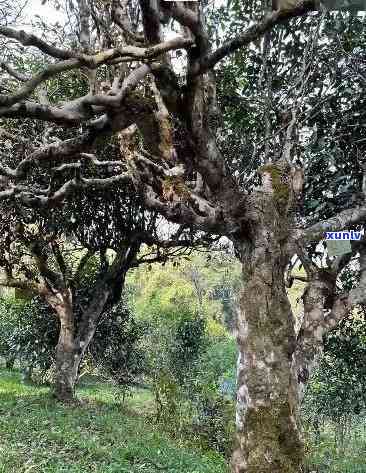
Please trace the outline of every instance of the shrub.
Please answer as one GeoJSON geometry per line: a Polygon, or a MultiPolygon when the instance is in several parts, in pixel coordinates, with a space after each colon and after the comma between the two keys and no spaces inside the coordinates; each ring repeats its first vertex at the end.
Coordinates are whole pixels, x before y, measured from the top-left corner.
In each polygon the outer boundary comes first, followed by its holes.
{"type": "Polygon", "coordinates": [[[56,317],[51,314],[47,305],[37,298],[27,302],[13,298],[0,299],[0,310],[1,314],[0,327],[0,343],[3,351],[5,350],[8,358],[15,359],[19,361],[22,368],[28,373],[37,368],[43,373],[51,367],[54,361],[55,355],[55,348],[57,344],[59,327],[56,317]]]}
{"type": "Polygon", "coordinates": [[[196,401],[197,411],[197,415],[193,421],[193,429],[195,433],[199,435],[201,442],[205,447],[213,449],[229,457],[232,451],[235,428],[235,405],[233,401],[217,394],[218,395],[206,396],[201,397],[196,401]]]}
{"type": "Polygon", "coordinates": [[[104,314],[99,323],[94,337],[89,348],[89,352],[98,370],[118,384],[123,389],[123,399],[131,387],[137,383],[146,370],[146,360],[143,352],[140,346],[141,339],[144,332],[144,326],[136,322],[131,312],[125,303],[122,301],[104,314]]]}

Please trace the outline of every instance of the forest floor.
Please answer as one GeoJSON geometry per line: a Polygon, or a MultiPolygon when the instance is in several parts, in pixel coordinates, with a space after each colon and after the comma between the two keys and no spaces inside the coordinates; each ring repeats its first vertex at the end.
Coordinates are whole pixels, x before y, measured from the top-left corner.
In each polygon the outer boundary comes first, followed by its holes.
{"type": "MultiPolygon", "coordinates": [[[[177,473],[229,473],[225,458],[213,451],[204,451],[195,444],[172,438],[154,423],[154,408],[151,393],[145,390],[137,390],[123,403],[118,398],[116,386],[89,380],[82,382],[76,393],[80,403],[74,406],[64,406],[51,398],[49,388],[22,383],[19,371],[0,370],[0,473],[154,473],[158,472],[177,473]]],[[[308,460],[308,471],[319,473],[366,473],[366,424],[357,423],[347,434],[344,444],[340,447],[335,440],[333,429],[323,431],[320,439],[315,443],[308,438],[307,446],[308,460]]]]}
{"type": "Polygon", "coordinates": [[[122,404],[116,401],[115,387],[99,383],[89,383],[78,389],[77,395],[81,402],[78,406],[66,407],[50,398],[49,388],[23,384],[20,379],[20,374],[15,371],[0,370],[0,473],[125,473],[152,473],[164,471],[170,473],[227,473],[228,469],[224,458],[214,452],[203,452],[186,443],[182,444],[160,431],[153,422],[151,395],[145,391],[137,391],[122,404]]]}

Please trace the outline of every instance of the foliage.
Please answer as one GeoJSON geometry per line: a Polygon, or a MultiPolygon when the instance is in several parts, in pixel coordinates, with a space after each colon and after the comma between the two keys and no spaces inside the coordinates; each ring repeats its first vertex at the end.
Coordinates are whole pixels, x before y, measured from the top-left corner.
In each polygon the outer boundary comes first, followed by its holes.
{"type": "MultiPolygon", "coordinates": [[[[59,322],[47,304],[37,297],[28,302],[20,301],[16,299],[0,299],[0,356],[17,359],[23,368],[36,368],[43,379],[55,362],[55,348],[58,342],[59,322]]],[[[121,387],[124,394],[128,391],[144,371],[144,356],[138,346],[143,333],[143,326],[137,323],[128,307],[122,301],[119,304],[106,311],[98,325],[86,358],[92,361],[94,369],[98,368],[102,375],[114,381],[121,387]]],[[[83,296],[88,298],[88,292],[83,296]]]]}
{"type": "Polygon", "coordinates": [[[143,319],[147,319],[164,314],[168,322],[179,317],[182,312],[192,313],[197,312],[206,320],[209,334],[214,335],[220,334],[225,335],[221,328],[224,323],[230,331],[235,325],[235,316],[236,294],[240,284],[240,266],[233,256],[223,251],[217,251],[207,255],[195,252],[188,258],[182,259],[159,266],[139,268],[128,276],[127,283],[137,315],[143,319]]]}
{"type": "Polygon", "coordinates": [[[205,333],[205,322],[202,318],[190,317],[185,315],[167,330],[161,327],[155,327],[155,334],[158,338],[157,344],[154,348],[154,342],[149,346],[150,360],[154,362],[150,366],[151,377],[156,409],[156,421],[163,423],[167,428],[173,429],[177,435],[190,423],[191,411],[190,400],[192,384],[196,378],[198,369],[199,357],[205,348],[207,341],[205,333]],[[162,338],[165,342],[160,345],[162,338]]]}
{"type": "Polygon", "coordinates": [[[9,299],[0,299],[0,303],[1,321],[0,319],[1,332],[0,343],[2,346],[6,345],[7,354],[12,358],[19,360],[22,367],[37,368],[44,372],[52,366],[55,358],[55,348],[57,344],[59,328],[57,319],[50,311],[47,305],[38,298],[36,298],[29,302],[26,302],[8,298],[9,299]]]}
{"type": "MultiPolygon", "coordinates": [[[[212,448],[228,456],[231,452],[234,429],[235,405],[233,400],[235,388],[235,369],[237,352],[234,340],[221,337],[217,339],[208,336],[204,336],[202,319],[183,320],[176,325],[176,331],[170,332],[170,336],[166,333],[166,349],[160,353],[159,363],[154,367],[153,389],[157,413],[157,420],[163,424],[168,431],[173,432],[175,436],[190,437],[205,448],[212,448]],[[230,389],[225,390],[227,384],[231,382],[230,389]]],[[[159,340],[163,339],[160,334],[159,340]]]]}
{"type": "Polygon", "coordinates": [[[325,473],[361,473],[365,472],[364,453],[366,445],[365,427],[365,419],[354,418],[349,421],[342,443],[339,440],[339,430],[335,424],[325,424],[320,434],[316,435],[312,432],[307,432],[306,440],[307,458],[306,464],[307,466],[306,472],[325,473]]]}
{"type": "Polygon", "coordinates": [[[333,473],[358,473],[363,471],[364,467],[359,451],[365,448],[364,427],[366,403],[365,390],[365,378],[366,336],[364,312],[360,310],[341,322],[337,328],[327,336],[324,342],[324,354],[306,393],[303,408],[303,417],[305,421],[309,454],[308,462],[310,471],[333,473]]]}
{"type": "MultiPolygon", "coordinates": [[[[164,287],[161,283],[168,281],[156,271],[144,271],[147,276],[157,274],[155,286],[150,287],[151,312],[147,315],[140,313],[140,318],[145,319],[144,323],[134,321],[127,307],[122,303],[112,309],[105,314],[98,325],[94,340],[90,347],[89,352],[101,375],[119,383],[122,397],[143,373],[146,380],[152,382],[157,417],[167,430],[174,431],[176,435],[184,436],[188,429],[193,437],[205,448],[214,448],[228,454],[233,423],[232,408],[219,392],[219,382],[223,367],[228,367],[230,355],[225,361],[219,348],[215,351],[216,343],[221,344],[223,352],[227,334],[220,322],[210,318],[211,330],[207,332],[205,319],[198,316],[197,309],[198,305],[190,302],[196,297],[196,293],[182,277],[182,273],[176,275],[177,285],[169,284],[164,287]],[[206,389],[209,383],[215,383],[214,389],[209,393],[206,389]],[[211,349],[211,355],[207,354],[206,349],[211,349]],[[216,337],[212,338],[213,326],[216,337]],[[211,370],[209,363],[216,364],[211,370]],[[148,325],[143,331],[143,326],[147,321],[148,325]]],[[[83,305],[82,300],[91,296],[89,281],[98,269],[97,261],[92,257],[86,266],[82,275],[83,284],[78,288],[78,298],[81,302],[75,314],[77,318],[83,305]]],[[[44,321],[52,321],[51,317],[44,317],[44,321]]],[[[172,277],[177,268],[173,266],[172,277]]]]}
{"type": "Polygon", "coordinates": [[[0,357],[4,359],[8,365],[14,365],[14,359],[12,341],[12,336],[18,320],[19,313],[22,309],[24,304],[23,301],[16,300],[10,297],[0,298],[0,357]]]}
{"type": "Polygon", "coordinates": [[[205,322],[203,318],[197,318],[190,319],[181,319],[178,324],[175,332],[173,342],[170,353],[171,367],[176,377],[183,385],[191,373],[195,371],[199,356],[204,349],[205,339],[205,322]]]}
{"type": "Polygon", "coordinates": [[[237,344],[232,337],[217,339],[211,339],[205,351],[201,356],[199,362],[199,369],[196,375],[189,396],[195,412],[192,424],[193,432],[198,435],[201,442],[205,445],[215,449],[229,457],[232,451],[235,428],[235,412],[236,374],[237,344]]]}
{"type": "MultiPolygon", "coordinates": [[[[278,157],[282,149],[280,142],[284,135],[281,130],[287,126],[286,112],[291,109],[293,103],[298,103],[295,143],[293,159],[304,166],[306,175],[304,205],[301,211],[303,217],[312,222],[328,218],[341,210],[355,205],[362,197],[359,193],[362,177],[362,157],[365,152],[363,133],[365,99],[363,75],[365,32],[363,15],[348,12],[334,11],[324,17],[320,24],[318,16],[310,16],[284,23],[249,48],[237,52],[217,66],[218,96],[223,118],[219,135],[219,144],[227,160],[227,165],[238,180],[244,187],[258,185],[257,168],[271,157],[278,157]],[[307,72],[306,81],[299,81],[305,63],[307,72]]],[[[210,18],[211,33],[218,45],[238,34],[251,21],[263,14],[263,2],[255,0],[247,2],[233,0],[213,11],[210,18]]]]}
{"type": "Polygon", "coordinates": [[[327,336],[324,345],[324,354],[306,396],[305,412],[312,418],[325,418],[341,423],[346,419],[355,415],[366,414],[366,373],[365,369],[366,349],[366,325],[363,313],[359,312],[341,322],[337,328],[327,336]]]}
{"type": "Polygon", "coordinates": [[[220,392],[230,398],[235,398],[236,371],[236,367],[238,351],[236,340],[232,337],[227,337],[222,339],[212,339],[207,349],[200,358],[200,369],[197,377],[201,380],[201,386],[205,393],[215,393],[220,392]]]}
{"type": "Polygon", "coordinates": [[[146,372],[145,360],[145,356],[139,346],[143,332],[143,325],[136,322],[131,312],[124,302],[120,301],[118,304],[105,313],[99,322],[92,342],[89,348],[89,352],[100,373],[104,376],[112,379],[119,385],[123,392],[123,397],[141,377],[146,372]]]}
{"type": "Polygon", "coordinates": [[[234,444],[235,424],[235,403],[219,394],[204,397],[200,397],[197,406],[197,414],[193,420],[193,432],[198,433],[200,443],[206,447],[214,449],[229,458],[232,452],[234,444]]]}
{"type": "Polygon", "coordinates": [[[150,268],[139,268],[131,274],[128,280],[132,303],[136,309],[138,318],[147,321],[149,326],[144,339],[145,351],[148,355],[157,419],[169,431],[178,436],[189,436],[206,448],[210,447],[229,455],[234,427],[234,413],[233,392],[235,388],[235,371],[237,351],[234,339],[229,337],[225,325],[230,328],[233,324],[235,299],[234,294],[237,289],[239,278],[239,266],[231,256],[223,252],[217,252],[209,255],[193,253],[189,259],[150,268]]]}
{"type": "Polygon", "coordinates": [[[161,319],[149,324],[145,341],[145,348],[148,358],[149,374],[155,399],[157,415],[157,419],[165,424],[175,428],[177,424],[182,424],[186,416],[185,405],[189,397],[189,390],[198,368],[199,357],[203,350],[207,341],[205,333],[205,323],[203,319],[197,317],[193,314],[181,314],[181,318],[168,325],[164,325],[164,312],[161,319]]]}

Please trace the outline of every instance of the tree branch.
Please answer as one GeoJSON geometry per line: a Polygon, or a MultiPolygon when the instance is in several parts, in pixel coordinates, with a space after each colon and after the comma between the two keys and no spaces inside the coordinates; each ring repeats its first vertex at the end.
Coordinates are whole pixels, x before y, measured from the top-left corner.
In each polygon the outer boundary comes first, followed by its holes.
{"type": "Polygon", "coordinates": [[[292,10],[284,10],[279,12],[275,11],[265,16],[262,21],[249,27],[241,34],[230,40],[214,51],[201,59],[200,64],[193,72],[195,74],[201,74],[213,68],[218,62],[234,52],[260,38],[268,31],[278,24],[285,22],[289,19],[303,15],[306,13],[315,9],[313,0],[305,0],[300,6],[292,10]]]}
{"type": "Polygon", "coordinates": [[[317,223],[298,233],[298,238],[306,242],[315,242],[323,238],[326,232],[344,230],[347,226],[360,223],[366,220],[366,206],[362,206],[356,208],[348,209],[341,212],[329,219],[317,223]]]}
{"type": "Polygon", "coordinates": [[[16,29],[4,26],[0,26],[0,35],[17,40],[24,46],[33,46],[37,48],[44,53],[55,58],[65,60],[78,57],[78,54],[74,51],[70,50],[60,49],[49,44],[33,34],[29,34],[22,30],[16,30],[16,29]]]}
{"type": "Polygon", "coordinates": [[[112,0],[111,12],[112,18],[115,24],[120,27],[122,31],[126,34],[127,37],[137,43],[144,43],[144,36],[134,32],[130,21],[128,15],[127,6],[129,1],[123,0],[121,2],[118,0],[112,0]]]}
{"type": "Polygon", "coordinates": [[[142,13],[142,17],[145,36],[146,40],[150,43],[155,44],[159,43],[162,39],[162,35],[160,23],[159,0],[139,0],[140,6],[142,13]]]}
{"type": "Polygon", "coordinates": [[[144,194],[145,205],[149,208],[157,211],[171,221],[177,223],[182,223],[206,231],[219,234],[225,233],[225,225],[221,218],[219,209],[207,206],[205,214],[201,214],[195,213],[193,209],[186,205],[182,202],[170,205],[161,201],[153,191],[151,188],[147,188],[144,194]]]}
{"type": "Polygon", "coordinates": [[[191,9],[184,7],[179,3],[175,2],[172,6],[171,11],[172,17],[179,23],[183,26],[187,27],[191,32],[194,38],[200,54],[206,54],[209,46],[209,40],[203,24],[201,23],[198,11],[196,12],[191,9]]]}
{"type": "Polygon", "coordinates": [[[4,280],[0,278],[0,286],[2,286],[12,288],[16,288],[20,289],[29,290],[35,293],[38,293],[38,286],[36,283],[29,281],[23,281],[18,279],[12,278],[8,278],[4,280]]]}
{"type": "Polygon", "coordinates": [[[67,282],[68,274],[68,270],[66,262],[64,258],[60,249],[59,245],[55,239],[54,238],[51,242],[51,246],[52,250],[54,256],[63,278],[64,283],[66,286],[67,282]]]}
{"type": "Polygon", "coordinates": [[[31,207],[46,208],[51,208],[59,205],[68,197],[80,190],[89,188],[98,189],[105,189],[111,187],[116,184],[126,184],[131,182],[131,176],[127,173],[123,173],[107,178],[101,179],[97,178],[93,179],[81,178],[75,178],[66,182],[56,191],[49,195],[44,195],[29,191],[16,192],[15,189],[11,194],[10,191],[4,191],[3,197],[0,192],[0,198],[8,198],[12,197],[31,207]]]}
{"type": "Polygon", "coordinates": [[[341,320],[348,315],[355,306],[366,303],[366,244],[364,240],[359,248],[360,256],[360,278],[358,286],[350,290],[348,294],[343,294],[336,298],[330,313],[325,317],[324,324],[326,332],[336,327],[341,320]]]}
{"type": "Polygon", "coordinates": [[[330,269],[319,268],[309,273],[309,282],[304,292],[303,298],[304,302],[304,316],[298,336],[295,354],[295,360],[298,378],[300,397],[304,395],[305,389],[318,357],[323,349],[323,338],[326,333],[336,327],[343,318],[347,317],[354,307],[366,302],[366,245],[364,240],[359,246],[360,252],[360,280],[358,286],[347,293],[335,296],[337,276],[348,260],[341,259],[330,269]]]}
{"type": "Polygon", "coordinates": [[[4,70],[12,77],[21,82],[25,82],[29,80],[29,78],[23,74],[22,74],[8,64],[4,62],[0,62],[0,67],[4,70]]]}
{"type": "MultiPolygon", "coordinates": [[[[103,51],[91,56],[84,55],[80,58],[73,58],[50,65],[27,81],[17,92],[11,95],[0,95],[0,106],[9,107],[26,98],[34,91],[36,87],[45,81],[63,72],[68,71],[86,66],[93,69],[108,62],[113,59],[127,57],[132,60],[141,59],[150,60],[170,50],[186,48],[192,44],[191,40],[179,37],[155,45],[149,48],[142,48],[134,46],[127,46],[123,48],[103,51]]],[[[99,96],[99,99],[90,95],[85,97],[85,104],[105,105],[118,100],[112,100],[115,98],[104,96],[99,96]]]]}
{"type": "Polygon", "coordinates": [[[90,258],[95,254],[95,251],[88,249],[86,253],[81,257],[79,263],[72,280],[72,284],[75,288],[77,286],[80,280],[82,272],[90,258]]]}
{"type": "Polygon", "coordinates": [[[68,60],[59,62],[55,64],[50,65],[41,72],[32,77],[29,81],[25,82],[23,86],[15,93],[11,95],[0,95],[0,106],[9,107],[22,100],[26,98],[35,90],[38,85],[54,76],[66,71],[73,70],[81,65],[79,59],[70,59],[68,60]]]}
{"type": "Polygon", "coordinates": [[[85,108],[80,101],[80,106],[72,106],[57,107],[30,101],[26,101],[6,107],[0,107],[0,117],[11,118],[32,118],[41,121],[52,122],[56,124],[64,125],[67,127],[73,127],[77,126],[82,122],[91,118],[91,112],[90,108],[85,108]]]}

